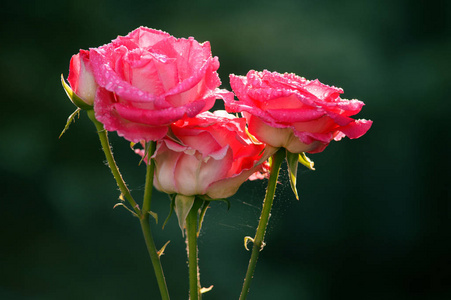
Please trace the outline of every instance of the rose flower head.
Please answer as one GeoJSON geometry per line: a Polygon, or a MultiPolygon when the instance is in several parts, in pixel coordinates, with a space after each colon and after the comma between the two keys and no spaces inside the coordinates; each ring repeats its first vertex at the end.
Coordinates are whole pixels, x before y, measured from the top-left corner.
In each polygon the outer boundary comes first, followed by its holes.
{"type": "Polygon", "coordinates": [[[346,136],[352,139],[358,138],[365,134],[372,125],[372,121],[363,119],[355,120],[350,117],[360,112],[364,104],[362,101],[341,99],[342,89],[323,84],[317,80],[310,81],[294,74],[271,72],[266,70],[259,72],[252,70],[245,76],[230,75],[230,84],[239,101],[228,98],[224,99],[227,112],[242,112],[248,122],[249,132],[261,141],[273,147],[283,147],[292,153],[299,153],[303,152],[316,153],[323,151],[332,139],[337,141],[346,136]]]}
{"type": "Polygon", "coordinates": [[[115,131],[129,141],[135,142],[157,140],[165,136],[169,125],[174,122],[186,117],[192,117],[211,108],[217,98],[221,98],[230,93],[217,88],[221,84],[217,71],[219,64],[218,57],[212,57],[209,41],[201,44],[191,37],[187,39],[182,38],[178,39],[162,31],[141,27],[124,36],[120,36],[108,44],[98,48],[91,49],[91,62],[96,80],[100,87],[97,93],[94,107],[96,118],[104,124],[106,130],[115,131]]]}

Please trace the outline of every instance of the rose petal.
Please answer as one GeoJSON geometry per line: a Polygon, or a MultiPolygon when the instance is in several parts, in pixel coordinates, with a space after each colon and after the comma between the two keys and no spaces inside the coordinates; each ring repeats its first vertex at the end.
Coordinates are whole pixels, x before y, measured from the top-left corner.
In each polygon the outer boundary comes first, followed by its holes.
{"type": "Polygon", "coordinates": [[[168,128],[167,126],[154,126],[130,122],[120,116],[115,107],[115,102],[113,93],[109,92],[105,89],[98,87],[94,108],[96,118],[99,122],[103,123],[106,130],[111,131],[117,131],[118,135],[123,137],[130,141],[137,143],[143,140],[148,141],[161,139],[166,135],[168,128]]]}

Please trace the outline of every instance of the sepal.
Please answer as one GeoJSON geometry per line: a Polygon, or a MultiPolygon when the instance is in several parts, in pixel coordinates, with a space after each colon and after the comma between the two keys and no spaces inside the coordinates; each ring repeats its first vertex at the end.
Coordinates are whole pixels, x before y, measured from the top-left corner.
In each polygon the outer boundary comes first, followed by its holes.
{"type": "Polygon", "coordinates": [[[199,210],[199,218],[198,225],[197,236],[199,236],[203,221],[207,210],[209,206],[211,201],[224,201],[227,205],[227,209],[230,210],[230,200],[223,198],[217,199],[213,199],[205,195],[189,196],[182,195],[178,194],[169,194],[170,202],[170,211],[162,226],[163,230],[175,210],[178,219],[180,230],[181,228],[183,234],[186,222],[186,219],[190,210],[196,205],[199,210]]]}
{"type": "Polygon", "coordinates": [[[79,118],[79,114],[81,110],[81,108],[77,108],[68,118],[65,126],[63,130],[60,134],[59,138],[68,130],[71,123],[74,122],[75,122],[75,116],[78,116],[79,118]]]}
{"type": "Polygon", "coordinates": [[[299,154],[299,160],[298,158],[299,163],[303,164],[305,166],[311,170],[315,170],[314,166],[314,162],[309,159],[305,154],[305,152],[303,152],[299,154]]]}
{"type": "Polygon", "coordinates": [[[227,210],[229,210],[231,206],[231,205],[230,201],[226,198],[212,198],[206,195],[198,195],[197,197],[202,200],[210,202],[211,201],[221,201],[226,203],[227,205],[227,210]]]}
{"type": "Polygon", "coordinates": [[[175,210],[180,228],[182,231],[182,235],[184,235],[184,230],[186,223],[186,219],[188,215],[188,214],[193,206],[195,200],[195,196],[187,196],[179,194],[178,193],[175,197],[175,210]]]}
{"type": "Polygon", "coordinates": [[[197,233],[197,237],[199,236],[200,232],[203,222],[205,215],[210,203],[210,201],[203,201],[199,217],[199,221],[197,233]]]}
{"type": "Polygon", "coordinates": [[[299,154],[295,153],[292,153],[287,150],[286,153],[286,158],[288,167],[289,179],[291,187],[294,193],[297,200],[299,200],[299,198],[296,186],[297,176],[298,163],[299,159],[299,154]]]}
{"type": "Polygon", "coordinates": [[[287,150],[286,153],[286,157],[288,168],[289,178],[291,187],[294,193],[297,200],[299,200],[299,198],[296,186],[297,179],[297,175],[298,163],[300,163],[305,166],[311,170],[315,170],[314,166],[314,162],[309,159],[305,154],[304,152],[300,153],[301,154],[296,153],[292,153],[287,150]]]}
{"type": "Polygon", "coordinates": [[[71,87],[66,83],[64,79],[63,74],[61,74],[61,81],[64,89],[67,95],[73,104],[79,108],[85,110],[92,110],[93,108],[94,107],[88,104],[82,99],[74,93],[71,87]]]}

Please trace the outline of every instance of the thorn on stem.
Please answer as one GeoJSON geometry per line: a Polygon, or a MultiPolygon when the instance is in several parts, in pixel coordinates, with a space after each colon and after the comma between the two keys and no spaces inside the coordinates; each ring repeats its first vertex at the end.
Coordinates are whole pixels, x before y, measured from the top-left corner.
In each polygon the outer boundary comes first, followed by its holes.
{"type": "Polygon", "coordinates": [[[248,247],[248,243],[250,242],[254,243],[254,239],[252,237],[248,236],[247,235],[244,239],[244,246],[247,251],[249,251],[248,247]]]}
{"type": "Polygon", "coordinates": [[[264,243],[263,241],[261,247],[259,251],[261,252],[266,245],[265,241],[264,243]]]}
{"type": "Polygon", "coordinates": [[[207,292],[211,291],[214,286],[212,284],[210,287],[206,288],[204,287],[200,289],[200,293],[203,294],[207,292]]]}

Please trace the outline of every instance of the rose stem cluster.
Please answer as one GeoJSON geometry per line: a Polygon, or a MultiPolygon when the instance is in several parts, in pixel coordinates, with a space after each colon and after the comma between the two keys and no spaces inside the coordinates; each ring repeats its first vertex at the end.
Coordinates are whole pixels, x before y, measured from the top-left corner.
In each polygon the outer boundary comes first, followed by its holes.
{"type": "Polygon", "coordinates": [[[243,181],[268,178],[267,159],[271,157],[268,185],[255,238],[244,238],[253,241],[253,248],[240,299],[246,299],[259,255],[263,246],[281,163],[286,157],[291,185],[297,199],[296,178],[298,162],[313,170],[313,164],[304,153],[318,153],[324,150],[332,140],[338,141],[346,136],[352,139],[359,138],[369,130],[373,121],[350,118],[361,111],[364,103],[358,100],[341,99],[342,89],[323,84],[317,80],[311,81],[293,74],[250,70],[246,76],[230,75],[230,84],[234,93],[219,88],[221,82],[217,73],[220,60],[212,56],[209,42],[199,44],[194,38],[178,39],[163,31],[141,27],[124,36],[120,36],[105,46],[83,50],[72,57],[68,79],[70,86],[62,79],[63,86],[70,99],[79,108],[69,117],[63,134],[80,110],[85,110],[96,127],[106,159],[121,192],[132,208],[122,205],[139,218],[144,238],[154,269],[162,299],[170,299],[160,259],[166,245],[158,252],[151,233],[150,223],[152,190],[154,186],[160,191],[171,196],[171,211],[175,210],[182,232],[186,231],[189,272],[190,300],[199,300],[203,291],[199,282],[197,238],[206,209],[212,200],[225,200],[235,194],[243,181]],[[144,149],[134,149],[146,163],[145,191],[141,210],[133,198],[115,162],[107,136],[107,131],[115,131],[120,136],[134,144],[141,144],[144,149]],[[227,111],[209,112],[218,98],[223,100],[227,111]],[[243,117],[232,116],[231,112],[242,113],[243,117]]]}

